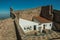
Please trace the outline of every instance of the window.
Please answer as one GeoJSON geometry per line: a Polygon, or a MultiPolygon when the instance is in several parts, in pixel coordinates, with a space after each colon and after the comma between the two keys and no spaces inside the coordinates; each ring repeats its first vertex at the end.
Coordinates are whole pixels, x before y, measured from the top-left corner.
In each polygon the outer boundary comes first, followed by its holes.
{"type": "Polygon", "coordinates": [[[34,25],[34,30],[36,30],[36,25],[34,25]]]}
{"type": "Polygon", "coordinates": [[[51,27],[51,24],[50,25],[51,27]]]}
{"type": "Polygon", "coordinates": [[[25,30],[26,30],[25,26],[24,29],[25,30]]]}
{"type": "Polygon", "coordinates": [[[43,26],[43,29],[45,29],[45,23],[43,26]]]}
{"type": "Polygon", "coordinates": [[[45,23],[43,26],[45,27],[45,23]]]}

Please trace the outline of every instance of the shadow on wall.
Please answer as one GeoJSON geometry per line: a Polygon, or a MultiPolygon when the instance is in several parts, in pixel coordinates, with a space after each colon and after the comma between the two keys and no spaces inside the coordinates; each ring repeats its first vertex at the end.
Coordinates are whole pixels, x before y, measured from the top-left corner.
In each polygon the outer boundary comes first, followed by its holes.
{"type": "Polygon", "coordinates": [[[16,24],[14,20],[14,22],[15,28],[17,40],[22,40],[20,35],[16,24]]]}
{"type": "Polygon", "coordinates": [[[47,5],[49,6],[42,6],[41,8],[41,12],[40,16],[41,16],[47,19],[52,20],[52,6],[51,6],[47,5]]]}

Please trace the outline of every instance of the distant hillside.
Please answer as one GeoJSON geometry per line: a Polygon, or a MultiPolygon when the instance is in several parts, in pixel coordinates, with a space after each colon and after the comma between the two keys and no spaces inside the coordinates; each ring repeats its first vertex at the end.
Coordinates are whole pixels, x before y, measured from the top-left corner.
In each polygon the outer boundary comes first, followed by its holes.
{"type": "Polygon", "coordinates": [[[10,14],[4,14],[6,15],[0,14],[0,20],[1,20],[5,19],[10,18],[10,14]]]}

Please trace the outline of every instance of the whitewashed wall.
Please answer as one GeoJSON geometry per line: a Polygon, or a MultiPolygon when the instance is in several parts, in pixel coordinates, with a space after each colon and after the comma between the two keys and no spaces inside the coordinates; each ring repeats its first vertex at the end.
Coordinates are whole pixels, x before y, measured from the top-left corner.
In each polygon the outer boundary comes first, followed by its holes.
{"type": "Polygon", "coordinates": [[[37,26],[39,24],[31,21],[25,20],[20,18],[19,20],[19,24],[25,33],[33,30],[35,28],[32,26],[36,25],[37,26]],[[30,26],[32,27],[30,28],[31,30],[27,29],[27,27],[31,27],[30,26]],[[24,26],[26,29],[27,30],[24,30],[24,26]]]}
{"type": "Polygon", "coordinates": [[[53,22],[42,23],[35,19],[33,19],[34,22],[39,23],[45,25],[46,30],[47,29],[50,29],[51,31],[52,25],[53,22]],[[50,25],[51,23],[51,27],[50,25]]]}
{"type": "Polygon", "coordinates": [[[50,23],[44,23],[42,24],[46,26],[45,27],[46,29],[50,29],[51,31],[52,26],[52,22],[48,22],[50,23]],[[51,24],[51,25],[50,26],[50,24],[51,24]]]}
{"type": "Polygon", "coordinates": [[[34,25],[36,25],[36,29],[37,31],[41,31],[41,33],[43,29],[43,25],[46,25],[45,29],[46,28],[47,29],[51,29],[52,25],[52,22],[48,23],[43,23],[39,25],[40,24],[32,21],[30,21],[23,19],[20,18],[19,20],[19,24],[24,32],[26,33],[34,30],[34,25]],[[39,30],[39,27],[41,27],[41,30],[39,30]],[[50,25],[51,23],[51,27],[50,25]],[[30,27],[31,25],[31,29],[30,27]],[[25,29],[24,30],[24,28],[25,28],[25,29]],[[30,29],[27,29],[28,28],[30,29]]]}

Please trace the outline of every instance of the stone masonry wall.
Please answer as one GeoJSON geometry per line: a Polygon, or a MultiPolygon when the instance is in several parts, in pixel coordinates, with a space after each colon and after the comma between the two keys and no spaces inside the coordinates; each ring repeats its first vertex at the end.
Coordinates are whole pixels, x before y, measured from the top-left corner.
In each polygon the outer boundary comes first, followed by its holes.
{"type": "Polygon", "coordinates": [[[35,16],[39,16],[41,11],[41,7],[37,7],[39,8],[36,8],[24,10],[19,11],[19,10],[13,12],[15,13],[17,17],[29,20],[32,20],[32,17],[35,16]]]}

